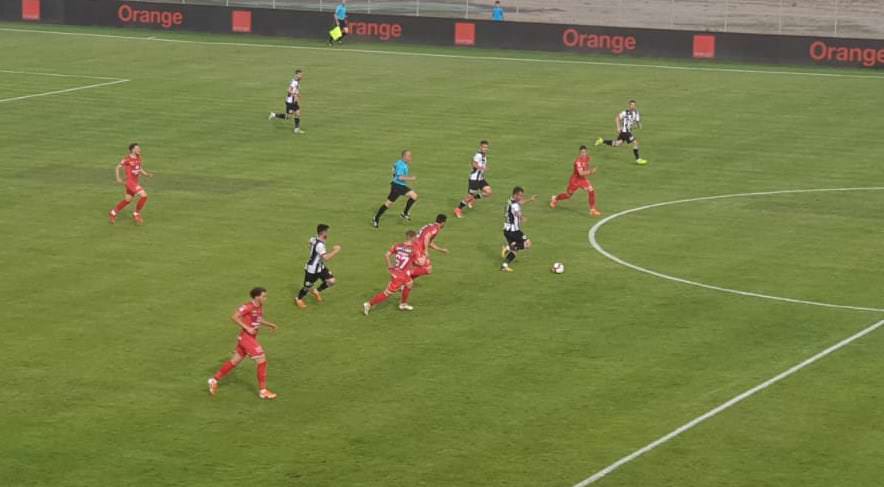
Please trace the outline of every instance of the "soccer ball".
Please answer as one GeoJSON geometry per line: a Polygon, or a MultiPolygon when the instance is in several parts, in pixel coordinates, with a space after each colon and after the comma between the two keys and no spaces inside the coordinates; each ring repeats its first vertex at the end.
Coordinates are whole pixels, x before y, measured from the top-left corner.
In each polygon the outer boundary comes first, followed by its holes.
{"type": "Polygon", "coordinates": [[[560,274],[564,272],[565,268],[563,264],[559,262],[555,262],[557,263],[554,263],[551,269],[552,273],[560,274]]]}

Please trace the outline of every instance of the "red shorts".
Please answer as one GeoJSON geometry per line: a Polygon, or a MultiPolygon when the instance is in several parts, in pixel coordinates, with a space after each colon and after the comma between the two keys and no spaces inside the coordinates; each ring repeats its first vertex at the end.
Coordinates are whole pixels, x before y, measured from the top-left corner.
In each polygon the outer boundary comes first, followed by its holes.
{"type": "Polygon", "coordinates": [[[420,255],[415,258],[413,266],[417,267],[430,267],[431,265],[431,261],[428,255],[420,255]]]}
{"type": "Polygon", "coordinates": [[[592,191],[593,189],[592,185],[587,179],[581,178],[571,178],[568,184],[567,193],[573,193],[581,188],[587,191],[592,191]]]}
{"type": "Polygon", "coordinates": [[[396,293],[404,287],[409,285],[414,281],[407,271],[395,271],[391,273],[391,280],[386,289],[388,293],[396,293]]]}
{"type": "Polygon", "coordinates": [[[256,337],[243,333],[239,335],[236,351],[240,356],[247,357],[256,357],[264,354],[263,346],[258,342],[256,337]]]}
{"type": "Polygon", "coordinates": [[[126,186],[126,194],[133,196],[142,191],[143,191],[143,189],[139,184],[135,183],[128,183],[127,181],[126,186]]]}

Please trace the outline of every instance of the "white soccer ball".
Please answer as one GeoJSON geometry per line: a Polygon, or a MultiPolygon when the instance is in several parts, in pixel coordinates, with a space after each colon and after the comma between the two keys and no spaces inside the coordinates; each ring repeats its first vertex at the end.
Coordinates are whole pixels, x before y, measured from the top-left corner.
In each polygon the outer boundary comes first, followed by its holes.
{"type": "Polygon", "coordinates": [[[553,273],[560,274],[564,272],[565,270],[564,264],[560,263],[561,262],[557,262],[553,264],[552,269],[551,269],[553,273]]]}

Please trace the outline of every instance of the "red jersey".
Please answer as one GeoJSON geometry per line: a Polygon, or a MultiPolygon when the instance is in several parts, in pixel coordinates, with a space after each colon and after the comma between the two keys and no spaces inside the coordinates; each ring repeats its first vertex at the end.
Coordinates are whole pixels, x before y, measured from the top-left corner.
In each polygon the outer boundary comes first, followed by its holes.
{"type": "Polygon", "coordinates": [[[419,241],[422,246],[425,242],[428,246],[436,237],[440,232],[442,227],[439,223],[434,223],[423,226],[420,230],[419,233],[419,241]]]}
{"type": "Polygon", "coordinates": [[[415,247],[410,243],[406,242],[397,244],[390,248],[389,252],[394,256],[392,270],[397,271],[408,271],[412,265],[413,261],[416,256],[415,247]]]}
{"type": "Polygon", "coordinates": [[[589,156],[581,156],[574,160],[574,167],[571,178],[574,179],[587,179],[587,176],[580,176],[580,171],[588,171],[590,167],[590,163],[591,159],[589,156]]]}
{"type": "Polygon", "coordinates": [[[138,185],[140,175],[142,171],[142,160],[140,156],[127,155],[120,162],[120,166],[125,168],[127,180],[127,185],[138,185]]]}
{"type": "MultiPolygon", "coordinates": [[[[240,306],[237,311],[237,315],[243,323],[244,323],[256,329],[254,337],[257,335],[257,330],[260,326],[263,319],[263,306],[250,301],[240,306]]],[[[243,329],[241,329],[241,335],[250,335],[243,329]]]]}

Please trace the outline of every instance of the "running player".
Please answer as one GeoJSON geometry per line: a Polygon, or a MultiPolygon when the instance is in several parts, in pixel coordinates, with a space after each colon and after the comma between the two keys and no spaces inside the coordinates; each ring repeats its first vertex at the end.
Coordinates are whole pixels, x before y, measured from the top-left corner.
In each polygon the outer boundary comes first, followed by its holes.
{"type": "Polygon", "coordinates": [[[601,212],[596,207],[596,195],[593,187],[587,177],[595,173],[597,168],[590,165],[591,158],[588,154],[588,149],[585,145],[581,145],[579,149],[579,156],[574,162],[574,168],[567,187],[566,192],[555,195],[551,197],[550,208],[556,208],[559,201],[566,200],[570,198],[580,188],[584,189],[588,194],[588,199],[590,214],[592,216],[600,216],[601,212]]]}
{"type": "Polygon", "coordinates": [[[120,211],[128,205],[136,196],[140,198],[133,213],[133,217],[136,223],[140,225],[144,223],[141,213],[148,200],[148,195],[139,182],[140,174],[151,178],[153,174],[143,169],[140,144],[134,143],[129,145],[129,154],[123,158],[115,168],[116,184],[124,184],[120,174],[120,168],[125,169],[126,176],[124,197],[109,213],[109,219],[111,224],[115,223],[120,211]]]}
{"type": "Polygon", "coordinates": [[[417,242],[415,246],[415,256],[414,269],[411,274],[412,279],[416,279],[421,276],[432,274],[432,263],[429,257],[429,249],[435,250],[444,254],[448,254],[448,250],[437,245],[434,241],[445,225],[448,217],[444,214],[438,214],[434,223],[426,225],[419,230],[418,235],[417,242]]]}
{"type": "Polygon", "coordinates": [[[376,214],[372,219],[372,226],[378,229],[380,218],[388,208],[389,209],[400,196],[404,195],[409,197],[403,212],[400,216],[406,221],[410,220],[410,212],[412,207],[418,198],[418,194],[407,185],[407,181],[414,181],[416,177],[408,175],[412,158],[412,154],[410,150],[403,150],[401,154],[401,158],[394,163],[393,168],[393,175],[390,192],[384,204],[379,207],[376,214]]]}
{"type": "Polygon", "coordinates": [[[372,308],[387,300],[389,296],[401,290],[399,309],[403,311],[411,311],[415,308],[407,303],[413,285],[413,281],[411,273],[415,256],[415,247],[417,240],[417,233],[409,229],[405,234],[406,238],[404,242],[393,245],[385,254],[385,260],[392,280],[383,291],[376,294],[370,301],[363,303],[363,313],[367,316],[372,308]]]}
{"type": "Polygon", "coordinates": [[[257,367],[257,376],[260,399],[275,399],[277,395],[266,388],[267,360],[263,349],[256,337],[261,326],[268,326],[271,332],[276,331],[279,327],[263,318],[263,307],[267,299],[267,290],[258,286],[250,291],[251,300],[235,310],[231,318],[240,328],[237,346],[231,359],[223,364],[216,374],[208,379],[209,391],[212,396],[216,395],[218,389],[219,381],[238,365],[246,356],[256,361],[257,367]]]}
{"type": "Polygon", "coordinates": [[[486,140],[481,140],[479,150],[475,153],[471,162],[472,169],[469,177],[468,186],[468,195],[462,200],[454,211],[456,218],[463,218],[463,209],[466,207],[472,208],[474,201],[484,197],[491,197],[492,193],[492,188],[487,182],[485,178],[487,167],[487,156],[489,145],[486,140]]]}
{"type": "Polygon", "coordinates": [[[522,225],[525,220],[522,210],[522,205],[533,202],[537,196],[535,195],[526,200],[524,197],[524,189],[518,186],[513,189],[512,196],[507,203],[505,212],[504,235],[507,244],[502,247],[501,255],[505,260],[501,265],[500,270],[506,272],[511,272],[514,270],[509,266],[516,258],[516,254],[521,250],[532,247],[532,242],[522,231],[522,225]]]}
{"type": "Polygon", "coordinates": [[[293,78],[290,83],[285,100],[285,113],[269,112],[268,121],[276,118],[283,119],[294,118],[294,134],[302,134],[305,132],[300,128],[301,120],[301,113],[300,109],[301,95],[301,82],[304,76],[303,70],[296,69],[293,78]]]}
{"type": "Polygon", "coordinates": [[[308,260],[305,265],[304,285],[299,292],[295,300],[296,305],[302,309],[307,308],[304,299],[308,293],[312,294],[318,303],[323,301],[322,292],[335,284],[335,277],[326,266],[326,263],[337,255],[341,249],[341,245],[334,245],[329,253],[326,248],[329,226],[321,223],[317,228],[317,234],[309,240],[310,250],[308,260]],[[322,280],[322,284],[317,288],[313,288],[316,280],[322,280]]]}
{"type": "Polygon", "coordinates": [[[639,142],[632,132],[634,128],[641,128],[640,114],[637,108],[637,102],[634,100],[629,100],[627,109],[619,113],[615,119],[618,135],[617,139],[604,139],[600,137],[595,141],[595,147],[604,144],[610,146],[619,147],[625,143],[629,144],[633,144],[633,151],[636,163],[642,165],[647,164],[647,160],[640,158],[639,149],[639,142]]]}

